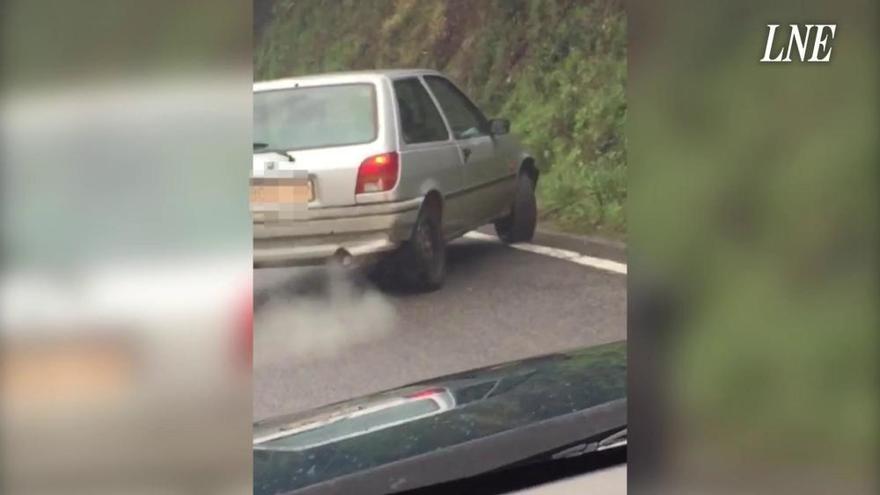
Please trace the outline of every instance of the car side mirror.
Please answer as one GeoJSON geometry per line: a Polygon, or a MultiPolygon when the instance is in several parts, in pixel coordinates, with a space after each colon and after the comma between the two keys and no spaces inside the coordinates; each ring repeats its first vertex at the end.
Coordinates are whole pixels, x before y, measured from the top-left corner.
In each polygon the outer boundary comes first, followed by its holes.
{"type": "Polygon", "coordinates": [[[493,135],[502,135],[510,133],[510,121],[506,119],[493,119],[489,121],[490,127],[490,133],[493,135]]]}

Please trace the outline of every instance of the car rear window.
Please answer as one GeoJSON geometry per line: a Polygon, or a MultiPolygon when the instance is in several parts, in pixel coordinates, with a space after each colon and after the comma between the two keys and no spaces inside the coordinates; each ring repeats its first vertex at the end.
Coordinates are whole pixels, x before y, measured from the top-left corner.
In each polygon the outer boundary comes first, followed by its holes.
{"type": "Polygon", "coordinates": [[[254,96],[253,129],[254,151],[285,151],[369,143],[377,138],[375,86],[367,83],[350,84],[304,87],[256,92],[254,96]]]}

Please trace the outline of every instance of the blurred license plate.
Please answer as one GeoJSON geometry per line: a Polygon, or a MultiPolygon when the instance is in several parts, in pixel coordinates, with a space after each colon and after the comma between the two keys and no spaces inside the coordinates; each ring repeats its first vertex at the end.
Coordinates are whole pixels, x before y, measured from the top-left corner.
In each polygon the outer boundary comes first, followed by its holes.
{"type": "Polygon", "coordinates": [[[132,385],[134,366],[132,355],[115,342],[84,342],[48,343],[3,349],[0,365],[0,382],[5,395],[20,406],[33,405],[67,405],[89,403],[116,398],[132,385]]]}
{"type": "Polygon", "coordinates": [[[255,179],[251,181],[250,192],[250,202],[260,204],[302,204],[310,202],[314,199],[314,193],[311,180],[307,179],[255,179]]]}

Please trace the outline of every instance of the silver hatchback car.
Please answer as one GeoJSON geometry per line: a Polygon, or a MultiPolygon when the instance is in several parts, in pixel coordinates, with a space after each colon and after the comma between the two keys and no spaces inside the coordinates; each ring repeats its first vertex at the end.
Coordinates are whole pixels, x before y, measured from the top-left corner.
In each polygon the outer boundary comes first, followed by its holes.
{"type": "Polygon", "coordinates": [[[536,220],[535,187],[539,176],[535,161],[509,132],[509,120],[487,118],[448,78],[432,70],[388,70],[327,74],[254,83],[254,149],[250,196],[253,225],[255,266],[316,264],[336,259],[345,264],[384,259],[408,283],[426,291],[440,287],[446,272],[445,243],[481,225],[493,223],[500,238],[506,242],[528,241],[533,236],[536,220]]]}

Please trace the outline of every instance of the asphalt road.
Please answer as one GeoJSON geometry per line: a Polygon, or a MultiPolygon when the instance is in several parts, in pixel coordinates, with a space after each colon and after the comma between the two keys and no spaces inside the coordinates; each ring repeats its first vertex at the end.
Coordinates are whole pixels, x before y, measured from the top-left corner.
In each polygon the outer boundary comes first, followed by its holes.
{"type": "MultiPolygon", "coordinates": [[[[379,290],[358,272],[333,273],[323,268],[266,268],[255,271],[254,280],[258,298],[255,325],[253,412],[255,420],[343,400],[445,374],[552,352],[626,339],[626,276],[543,255],[516,250],[499,243],[461,238],[448,246],[448,279],[441,290],[423,295],[379,290]]],[[[537,236],[535,243],[589,253],[598,249],[610,257],[609,248],[572,237],[537,236]]]]}

